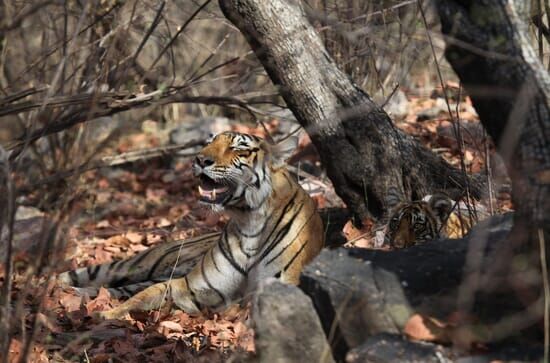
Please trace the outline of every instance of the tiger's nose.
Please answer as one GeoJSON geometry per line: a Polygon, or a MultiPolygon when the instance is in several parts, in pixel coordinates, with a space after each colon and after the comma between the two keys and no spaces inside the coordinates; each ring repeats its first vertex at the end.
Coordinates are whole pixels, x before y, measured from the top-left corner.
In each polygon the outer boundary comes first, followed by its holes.
{"type": "Polygon", "coordinates": [[[195,164],[198,166],[202,167],[202,168],[210,166],[214,164],[214,160],[211,157],[199,154],[199,155],[196,156],[195,160],[195,164]]]}

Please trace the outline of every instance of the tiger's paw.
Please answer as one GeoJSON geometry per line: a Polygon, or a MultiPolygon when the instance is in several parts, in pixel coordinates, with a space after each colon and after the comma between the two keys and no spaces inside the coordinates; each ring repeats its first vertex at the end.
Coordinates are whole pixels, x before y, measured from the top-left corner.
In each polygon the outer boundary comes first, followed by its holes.
{"type": "Polygon", "coordinates": [[[119,319],[124,317],[124,315],[117,314],[115,310],[114,312],[112,308],[111,310],[102,311],[98,311],[94,312],[90,315],[93,321],[97,322],[101,322],[107,320],[112,320],[119,319]]]}

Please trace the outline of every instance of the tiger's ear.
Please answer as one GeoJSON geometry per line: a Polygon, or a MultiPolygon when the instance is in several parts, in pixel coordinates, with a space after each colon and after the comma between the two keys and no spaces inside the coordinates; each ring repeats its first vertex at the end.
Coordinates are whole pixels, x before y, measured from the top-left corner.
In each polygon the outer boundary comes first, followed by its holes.
{"type": "Polygon", "coordinates": [[[293,153],[296,149],[298,145],[298,136],[292,135],[281,141],[275,144],[270,144],[264,140],[262,143],[264,148],[266,148],[271,162],[274,167],[279,167],[283,166],[293,153]]]}
{"type": "Polygon", "coordinates": [[[431,208],[435,215],[441,222],[445,222],[449,216],[452,211],[453,207],[453,201],[447,196],[444,194],[439,193],[432,195],[429,201],[430,208],[431,208]]]}

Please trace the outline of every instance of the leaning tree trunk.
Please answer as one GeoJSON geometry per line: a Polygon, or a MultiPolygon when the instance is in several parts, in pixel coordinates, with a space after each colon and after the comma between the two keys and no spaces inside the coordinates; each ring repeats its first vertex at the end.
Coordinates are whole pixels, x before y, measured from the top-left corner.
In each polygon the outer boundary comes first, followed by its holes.
{"type": "Polygon", "coordinates": [[[320,38],[306,17],[300,1],[288,0],[219,0],[222,11],[243,33],[296,118],[307,131],[317,149],[337,192],[354,214],[361,219],[368,217],[381,218],[388,209],[388,192],[392,187],[402,199],[418,199],[437,190],[445,190],[455,199],[469,187],[473,196],[480,196],[480,187],[477,183],[469,182],[467,177],[396,128],[386,113],[362,90],[351,81],[348,76],[338,69],[325,49],[320,38]]]}
{"type": "Polygon", "coordinates": [[[549,312],[548,289],[548,278],[550,231],[550,78],[530,44],[528,29],[525,20],[529,19],[529,2],[521,0],[442,0],[436,2],[444,34],[448,35],[445,55],[469,94],[484,126],[495,142],[506,163],[513,187],[512,196],[516,211],[513,230],[499,250],[495,253],[481,278],[474,277],[478,273],[471,269],[466,278],[473,293],[465,294],[458,300],[458,309],[465,311],[471,306],[475,291],[487,291],[513,286],[527,308],[540,319],[549,312]]]}
{"type": "MultiPolygon", "coordinates": [[[[506,162],[513,186],[512,194],[516,213],[514,230],[505,255],[500,258],[500,268],[508,270],[510,260],[518,246],[536,253],[534,257],[538,259],[538,248],[545,233],[548,247],[550,226],[550,76],[538,59],[534,50],[531,46],[526,21],[529,17],[529,2],[521,0],[486,0],[482,1],[462,0],[444,0],[436,2],[444,34],[449,35],[446,50],[446,56],[469,94],[484,126],[493,139],[506,162]]],[[[500,274],[497,268],[494,273],[500,274]]]]}
{"type": "Polygon", "coordinates": [[[527,1],[518,9],[511,0],[501,0],[475,1],[436,1],[441,19],[443,33],[450,36],[445,54],[471,98],[483,124],[495,142],[500,153],[504,158],[513,183],[513,193],[514,203],[521,217],[533,222],[539,227],[550,226],[550,76],[538,59],[529,39],[527,25],[519,16],[526,11],[527,1]]]}

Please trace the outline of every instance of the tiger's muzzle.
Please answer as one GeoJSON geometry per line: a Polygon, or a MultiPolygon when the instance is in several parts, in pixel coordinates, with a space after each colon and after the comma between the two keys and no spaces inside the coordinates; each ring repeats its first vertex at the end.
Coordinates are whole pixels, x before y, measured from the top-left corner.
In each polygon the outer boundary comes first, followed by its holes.
{"type": "Polygon", "coordinates": [[[233,191],[229,186],[222,183],[217,182],[203,173],[199,176],[200,180],[199,184],[198,189],[200,196],[200,201],[211,204],[223,204],[232,197],[233,191]]]}
{"type": "Polygon", "coordinates": [[[199,178],[199,184],[198,189],[201,202],[214,205],[222,205],[232,197],[234,190],[228,183],[216,180],[208,175],[209,173],[207,169],[209,165],[208,160],[205,161],[204,158],[197,157],[193,164],[193,171],[195,176],[199,178]]]}

